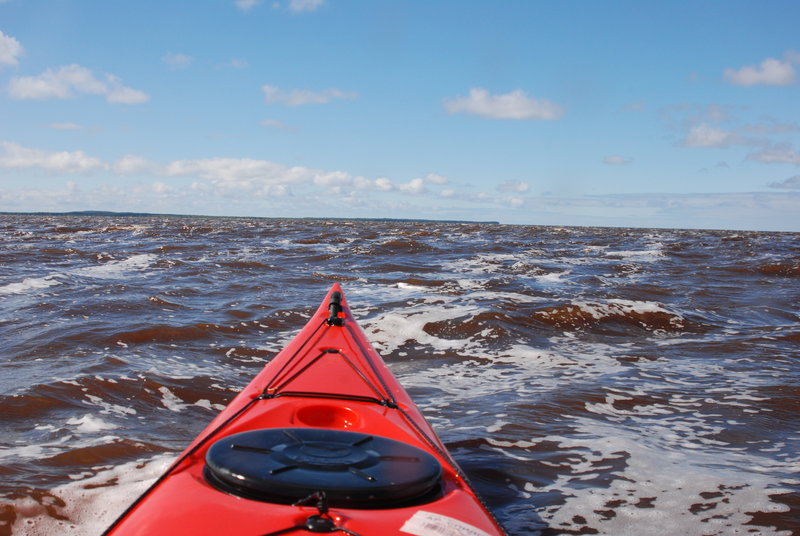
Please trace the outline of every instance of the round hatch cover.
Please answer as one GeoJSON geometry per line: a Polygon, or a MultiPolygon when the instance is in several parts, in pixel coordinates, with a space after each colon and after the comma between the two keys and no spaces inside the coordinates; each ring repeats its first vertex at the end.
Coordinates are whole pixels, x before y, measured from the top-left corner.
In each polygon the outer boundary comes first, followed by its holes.
{"type": "Polygon", "coordinates": [[[317,428],[280,428],[249,431],[225,437],[215,442],[206,453],[206,478],[214,487],[238,496],[271,502],[292,503],[324,490],[331,506],[343,507],[370,508],[404,505],[416,501],[437,489],[442,470],[438,461],[430,454],[409,444],[376,435],[317,428]]]}

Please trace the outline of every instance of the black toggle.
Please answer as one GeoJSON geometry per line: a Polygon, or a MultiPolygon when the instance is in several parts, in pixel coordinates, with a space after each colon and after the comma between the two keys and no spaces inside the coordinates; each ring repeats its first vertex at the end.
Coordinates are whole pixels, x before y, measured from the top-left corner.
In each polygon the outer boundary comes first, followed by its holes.
{"type": "Polygon", "coordinates": [[[328,325],[333,326],[343,326],[343,319],[339,315],[343,310],[341,303],[341,292],[336,291],[331,294],[329,305],[329,317],[327,321],[328,325]]]}
{"type": "Polygon", "coordinates": [[[308,532],[317,533],[331,533],[339,530],[332,519],[318,515],[311,515],[306,521],[304,527],[308,532]]]}

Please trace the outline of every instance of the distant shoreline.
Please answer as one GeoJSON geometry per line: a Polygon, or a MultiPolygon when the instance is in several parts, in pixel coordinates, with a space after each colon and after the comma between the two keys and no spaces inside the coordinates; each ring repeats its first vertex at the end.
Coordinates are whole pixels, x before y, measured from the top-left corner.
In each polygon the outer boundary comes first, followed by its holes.
{"type": "Polygon", "coordinates": [[[491,224],[500,225],[499,221],[451,220],[442,220],[407,218],[382,218],[354,217],[350,218],[334,217],[270,217],[248,216],[219,216],[184,214],[161,214],[155,213],[121,212],[89,210],[85,211],[53,212],[12,212],[0,211],[0,215],[35,216],[72,216],[123,217],[159,217],[182,218],[207,218],[230,219],[248,219],[271,220],[291,219],[296,220],[323,221],[327,220],[336,221],[363,221],[388,222],[448,223],[483,224],[491,224]]]}
{"type": "Polygon", "coordinates": [[[599,228],[623,230],[654,231],[660,230],[669,231],[692,231],[790,234],[798,234],[798,231],[739,229],[694,228],[644,227],[632,227],[608,225],[560,225],[505,223],[494,221],[444,219],[400,218],[356,217],[337,217],[247,216],[219,216],[196,214],[182,214],[131,212],[120,212],[93,210],[84,211],[54,212],[42,211],[22,212],[0,211],[0,216],[103,217],[182,218],[194,218],[256,220],[274,221],[281,220],[353,222],[382,222],[415,223],[470,224],[520,226],[559,228],[599,228]]]}

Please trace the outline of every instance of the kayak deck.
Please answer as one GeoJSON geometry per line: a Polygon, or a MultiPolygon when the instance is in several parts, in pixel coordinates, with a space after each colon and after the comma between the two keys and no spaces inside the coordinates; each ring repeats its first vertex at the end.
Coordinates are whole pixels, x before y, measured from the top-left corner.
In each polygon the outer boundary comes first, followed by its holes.
{"type": "Polygon", "coordinates": [[[274,535],[295,532],[340,532],[357,535],[480,536],[504,534],[503,530],[469,486],[463,474],[404,389],[397,382],[356,323],[337,283],[304,328],[195,439],[168,471],[119,518],[105,534],[213,534],[274,535]]]}

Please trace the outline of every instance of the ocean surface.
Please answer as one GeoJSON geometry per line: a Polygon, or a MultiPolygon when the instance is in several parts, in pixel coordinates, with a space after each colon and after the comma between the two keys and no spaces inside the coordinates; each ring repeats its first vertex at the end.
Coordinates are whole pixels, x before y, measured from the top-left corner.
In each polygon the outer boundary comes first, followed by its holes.
{"type": "Polygon", "coordinates": [[[148,484],[304,324],[333,282],[340,282],[359,323],[511,535],[601,534],[608,535],[799,535],[800,524],[800,233],[572,228],[424,222],[277,220],[170,217],[3,216],[0,224],[0,535],[97,535],[148,484]]]}

